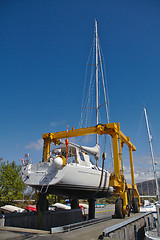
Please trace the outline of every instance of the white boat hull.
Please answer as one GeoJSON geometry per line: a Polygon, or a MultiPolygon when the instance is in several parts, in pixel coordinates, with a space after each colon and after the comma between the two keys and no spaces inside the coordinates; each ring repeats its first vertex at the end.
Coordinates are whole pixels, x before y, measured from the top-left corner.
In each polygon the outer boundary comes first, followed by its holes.
{"type": "Polygon", "coordinates": [[[140,209],[140,213],[143,213],[152,212],[153,215],[156,220],[157,218],[157,212],[156,205],[152,204],[151,204],[147,206],[141,206],[140,209]]]}
{"type": "Polygon", "coordinates": [[[101,170],[95,167],[90,167],[82,166],[76,163],[71,163],[64,166],[59,169],[55,168],[52,162],[44,162],[37,164],[30,164],[22,168],[22,179],[24,183],[42,192],[61,195],[67,197],[76,197],[85,198],[96,197],[94,198],[103,197],[107,197],[112,195],[112,189],[109,188],[109,179],[110,175],[108,171],[103,172],[102,182],[101,179],[101,170]]]}

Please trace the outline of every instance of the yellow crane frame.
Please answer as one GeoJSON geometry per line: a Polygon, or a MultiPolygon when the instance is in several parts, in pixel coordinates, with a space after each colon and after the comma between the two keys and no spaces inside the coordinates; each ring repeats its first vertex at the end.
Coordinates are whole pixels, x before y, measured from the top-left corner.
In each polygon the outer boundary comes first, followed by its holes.
{"type": "Polygon", "coordinates": [[[138,205],[138,210],[140,206],[140,197],[137,189],[137,185],[135,184],[134,173],[133,158],[132,151],[136,151],[136,147],[131,143],[130,138],[125,136],[120,130],[120,123],[109,123],[107,124],[99,124],[96,126],[84,128],[76,129],[73,128],[70,130],[60,132],[50,133],[43,134],[42,137],[44,140],[43,157],[42,161],[44,162],[48,159],[50,152],[50,145],[53,141],[57,146],[59,139],[63,138],[67,138],[87,135],[94,134],[100,134],[98,135],[106,134],[110,135],[112,137],[113,145],[114,172],[110,174],[110,181],[109,185],[113,187],[115,191],[115,194],[120,196],[123,202],[122,207],[122,211],[124,215],[128,214],[129,199],[128,201],[128,189],[132,192],[131,196],[131,200],[136,197],[138,201],[137,203],[138,205]],[[126,184],[125,178],[123,174],[122,148],[125,143],[128,146],[129,150],[130,165],[131,171],[131,176],[132,184],[126,184]]]}

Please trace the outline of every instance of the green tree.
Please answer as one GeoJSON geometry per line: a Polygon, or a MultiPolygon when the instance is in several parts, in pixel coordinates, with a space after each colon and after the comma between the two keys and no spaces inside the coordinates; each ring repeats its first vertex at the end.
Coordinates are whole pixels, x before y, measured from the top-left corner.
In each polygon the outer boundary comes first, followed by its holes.
{"type": "Polygon", "coordinates": [[[8,161],[6,162],[2,162],[0,166],[0,203],[1,205],[8,204],[12,203],[12,201],[18,199],[22,199],[23,197],[23,193],[25,189],[25,186],[21,178],[21,166],[16,164],[14,161],[10,163],[8,161]]]}

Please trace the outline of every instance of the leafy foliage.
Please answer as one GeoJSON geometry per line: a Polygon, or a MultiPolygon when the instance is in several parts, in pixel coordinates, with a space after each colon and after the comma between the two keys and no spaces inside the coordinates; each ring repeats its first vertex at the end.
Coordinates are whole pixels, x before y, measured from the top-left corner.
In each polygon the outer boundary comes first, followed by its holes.
{"type": "Polygon", "coordinates": [[[10,163],[8,161],[6,162],[2,162],[0,166],[0,205],[9,204],[14,200],[18,199],[22,199],[25,186],[23,182],[22,181],[20,172],[21,170],[21,166],[16,165],[16,164],[14,161],[10,163]]]}
{"type": "Polygon", "coordinates": [[[47,196],[47,198],[50,206],[51,205],[52,205],[57,202],[64,204],[65,204],[65,199],[61,197],[50,194],[47,196]]]}

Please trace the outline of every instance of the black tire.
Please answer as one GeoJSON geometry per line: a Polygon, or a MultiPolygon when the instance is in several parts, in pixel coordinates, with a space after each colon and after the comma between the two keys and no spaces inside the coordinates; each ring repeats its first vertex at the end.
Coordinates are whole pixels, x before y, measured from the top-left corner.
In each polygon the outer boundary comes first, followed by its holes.
{"type": "Polygon", "coordinates": [[[128,188],[127,195],[128,203],[127,208],[127,212],[128,212],[127,216],[130,217],[131,209],[131,200],[130,191],[128,188]]]}
{"type": "Polygon", "coordinates": [[[118,218],[124,218],[125,217],[125,213],[124,215],[122,210],[123,206],[123,203],[122,198],[121,200],[120,198],[116,200],[115,205],[115,217],[118,218]]]}
{"type": "Polygon", "coordinates": [[[129,205],[127,205],[126,208],[127,212],[127,216],[130,217],[130,213],[131,211],[129,205]]]}
{"type": "Polygon", "coordinates": [[[133,212],[135,213],[139,213],[138,202],[138,198],[136,197],[134,197],[133,202],[133,212]]]}

